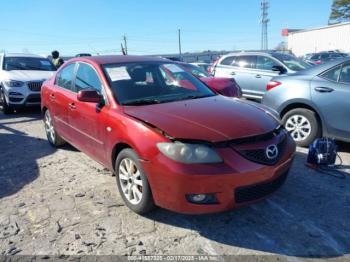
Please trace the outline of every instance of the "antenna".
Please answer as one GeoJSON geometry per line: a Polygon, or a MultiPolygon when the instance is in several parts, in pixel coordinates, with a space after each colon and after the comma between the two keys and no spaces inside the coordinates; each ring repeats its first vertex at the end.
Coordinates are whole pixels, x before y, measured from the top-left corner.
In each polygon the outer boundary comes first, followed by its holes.
{"type": "Polygon", "coordinates": [[[261,3],[261,22],[262,26],[261,35],[261,50],[268,50],[268,24],[270,21],[268,18],[268,10],[270,6],[268,0],[262,0],[261,3]]]}

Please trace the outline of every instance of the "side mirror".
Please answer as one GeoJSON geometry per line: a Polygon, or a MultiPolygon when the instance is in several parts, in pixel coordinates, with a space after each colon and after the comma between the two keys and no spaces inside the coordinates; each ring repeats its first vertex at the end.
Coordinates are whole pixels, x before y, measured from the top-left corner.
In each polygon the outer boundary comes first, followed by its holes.
{"type": "Polygon", "coordinates": [[[287,72],[287,71],[283,66],[277,65],[278,66],[273,66],[272,69],[272,71],[280,72],[282,74],[287,72]]]}
{"type": "Polygon", "coordinates": [[[92,89],[85,89],[78,92],[77,97],[78,101],[92,103],[99,103],[101,102],[103,98],[96,90],[92,89]]]}

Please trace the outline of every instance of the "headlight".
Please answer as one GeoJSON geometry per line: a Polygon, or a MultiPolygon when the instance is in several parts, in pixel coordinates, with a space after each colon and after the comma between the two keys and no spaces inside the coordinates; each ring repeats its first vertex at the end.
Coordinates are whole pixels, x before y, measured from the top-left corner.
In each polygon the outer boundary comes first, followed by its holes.
{"type": "Polygon", "coordinates": [[[24,82],[13,80],[6,80],[5,83],[6,86],[11,87],[22,87],[24,84],[24,82]]]}
{"type": "Polygon", "coordinates": [[[179,142],[173,143],[158,143],[157,146],[160,151],[166,156],[171,159],[178,162],[191,164],[189,163],[219,163],[223,161],[219,155],[212,149],[207,146],[198,144],[187,144],[179,142]]]}

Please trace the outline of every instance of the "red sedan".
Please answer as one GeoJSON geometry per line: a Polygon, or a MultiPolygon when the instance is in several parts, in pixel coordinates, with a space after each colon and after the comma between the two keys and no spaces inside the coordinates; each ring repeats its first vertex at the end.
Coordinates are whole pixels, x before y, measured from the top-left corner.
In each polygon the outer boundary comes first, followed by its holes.
{"type": "Polygon", "coordinates": [[[233,78],[214,77],[209,74],[196,65],[180,62],[178,62],[182,68],[183,68],[198,78],[203,82],[211,89],[219,94],[229,97],[242,97],[242,91],[240,87],[233,78]]]}
{"type": "Polygon", "coordinates": [[[59,69],[54,77],[43,84],[42,91],[42,109],[48,141],[54,146],[61,146],[67,141],[115,173],[120,194],[128,207],[139,214],[145,213],[157,206],[183,213],[205,213],[222,211],[250,203],[265,197],[279,188],[286,179],[295,151],[295,144],[276,118],[267,109],[250,102],[225,97],[216,94],[195,77],[184,70],[177,64],[164,59],[138,56],[100,56],[75,58],[68,61],[59,69]]]}

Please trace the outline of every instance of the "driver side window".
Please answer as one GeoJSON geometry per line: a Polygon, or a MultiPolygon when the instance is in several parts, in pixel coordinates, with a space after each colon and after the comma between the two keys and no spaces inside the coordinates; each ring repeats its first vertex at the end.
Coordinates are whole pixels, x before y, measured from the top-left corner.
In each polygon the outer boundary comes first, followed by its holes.
{"type": "Polygon", "coordinates": [[[89,65],[84,63],[80,63],[77,71],[75,83],[76,91],[77,92],[84,89],[91,88],[95,89],[98,93],[102,94],[102,84],[99,77],[94,69],[89,65]]]}

